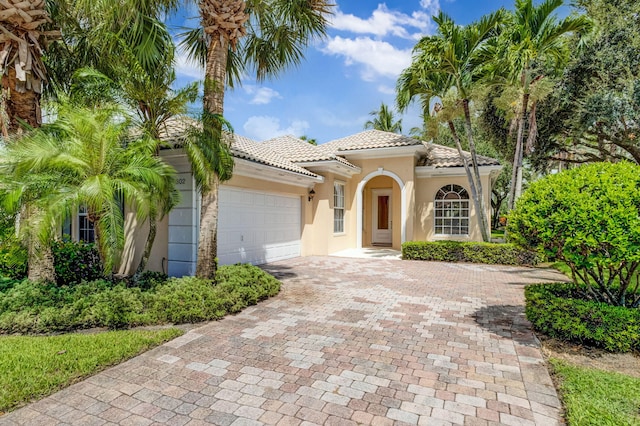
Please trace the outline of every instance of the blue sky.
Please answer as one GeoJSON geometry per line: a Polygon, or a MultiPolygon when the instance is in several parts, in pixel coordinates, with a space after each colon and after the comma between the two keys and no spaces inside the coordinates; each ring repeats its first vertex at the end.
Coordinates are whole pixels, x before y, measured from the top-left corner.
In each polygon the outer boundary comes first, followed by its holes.
{"type": "MultiPolygon", "coordinates": [[[[378,109],[381,102],[394,106],[394,89],[397,77],[410,62],[412,48],[421,36],[433,34],[435,25],[431,18],[441,10],[450,15],[458,24],[467,24],[500,7],[511,8],[514,0],[390,0],[383,2],[364,0],[338,0],[327,38],[319,41],[307,50],[305,60],[300,66],[290,69],[275,79],[259,84],[250,76],[246,76],[241,87],[227,92],[225,99],[225,116],[231,123],[236,133],[260,141],[286,134],[297,136],[306,135],[322,143],[362,131],[371,111],[378,109]]],[[[181,55],[178,59],[178,86],[186,82],[203,79],[203,70],[189,62],[181,55]]],[[[195,7],[191,6],[170,19],[169,24],[173,26],[196,26],[199,22],[195,7]]],[[[411,127],[420,126],[419,111],[415,107],[403,115],[403,133],[407,134],[411,127]]]]}

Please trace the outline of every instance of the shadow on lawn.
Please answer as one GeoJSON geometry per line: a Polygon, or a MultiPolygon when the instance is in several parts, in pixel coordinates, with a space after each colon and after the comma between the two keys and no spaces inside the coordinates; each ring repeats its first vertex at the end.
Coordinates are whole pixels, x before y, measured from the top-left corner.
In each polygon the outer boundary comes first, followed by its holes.
{"type": "Polygon", "coordinates": [[[538,342],[532,330],[531,325],[526,318],[523,305],[491,305],[477,310],[473,315],[475,322],[481,327],[499,336],[512,339],[521,345],[532,346],[538,346],[538,342]]]}

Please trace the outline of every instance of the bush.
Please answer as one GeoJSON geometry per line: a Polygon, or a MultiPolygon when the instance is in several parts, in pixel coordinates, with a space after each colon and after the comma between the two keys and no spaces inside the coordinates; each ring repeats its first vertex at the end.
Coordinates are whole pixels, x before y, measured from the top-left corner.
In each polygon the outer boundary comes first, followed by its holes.
{"type": "Polygon", "coordinates": [[[550,259],[563,260],[571,268],[574,281],[585,289],[584,294],[598,301],[621,306],[640,307],[640,295],[637,278],[637,269],[640,259],[640,166],[625,162],[613,164],[601,163],[583,166],[550,176],[533,183],[518,201],[516,207],[509,217],[508,230],[511,237],[519,245],[533,249],[543,250],[550,259]]]}
{"type": "Polygon", "coordinates": [[[468,242],[448,241],[438,241],[434,242],[418,241],[416,242],[407,242],[402,245],[402,253],[403,259],[414,260],[442,261],[447,262],[461,262],[495,264],[520,265],[535,265],[542,261],[542,257],[537,253],[527,250],[519,248],[512,244],[503,244],[468,242]]]}
{"type": "Polygon", "coordinates": [[[599,347],[614,352],[627,352],[633,350],[640,350],[640,314],[639,310],[582,299],[574,284],[539,284],[525,287],[526,309],[526,314],[536,330],[552,337],[567,341],[599,347]]]}
{"type": "Polygon", "coordinates": [[[56,241],[52,243],[52,248],[54,259],[54,265],[56,276],[56,281],[58,285],[67,285],[76,284],[85,281],[97,280],[103,276],[103,267],[96,248],[94,244],[87,243],[80,241],[56,241]]]}
{"type": "MultiPolygon", "coordinates": [[[[197,322],[218,319],[228,314],[237,312],[266,298],[277,294],[280,288],[280,282],[259,268],[249,265],[220,266],[217,277],[217,284],[193,277],[179,278],[140,287],[128,287],[123,283],[114,283],[104,280],[84,282],[70,286],[59,286],[55,284],[32,283],[25,279],[6,290],[0,301],[0,332],[11,333],[41,333],[98,327],[107,327],[113,329],[149,324],[197,322]]],[[[149,274],[147,278],[163,278],[159,275],[149,274]]]]}

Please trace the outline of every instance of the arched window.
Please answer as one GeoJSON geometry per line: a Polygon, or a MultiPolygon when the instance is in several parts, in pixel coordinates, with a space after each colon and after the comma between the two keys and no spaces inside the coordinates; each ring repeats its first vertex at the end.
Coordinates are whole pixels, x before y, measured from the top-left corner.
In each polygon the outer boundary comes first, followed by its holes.
{"type": "Polygon", "coordinates": [[[435,235],[469,235],[469,198],[468,193],[462,186],[451,184],[443,187],[437,192],[435,199],[435,235]]]}

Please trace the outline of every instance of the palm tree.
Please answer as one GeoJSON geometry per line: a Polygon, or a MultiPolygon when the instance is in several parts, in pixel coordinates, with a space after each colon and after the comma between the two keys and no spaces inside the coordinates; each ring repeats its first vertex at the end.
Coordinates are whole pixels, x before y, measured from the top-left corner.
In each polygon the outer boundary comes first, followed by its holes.
{"type": "Polygon", "coordinates": [[[24,201],[25,189],[44,186],[46,190],[40,192],[34,203],[41,213],[30,217],[29,224],[44,241],[50,240],[55,229],[59,229],[64,220],[82,207],[86,207],[89,220],[94,223],[96,245],[107,274],[111,273],[119,258],[124,242],[124,222],[120,201],[136,209],[138,219],[143,220],[147,217],[155,200],[153,195],[155,191],[175,192],[173,186],[175,170],[153,155],[156,143],[148,138],[130,141],[129,120],[123,120],[124,112],[117,108],[92,109],[73,105],[62,105],[56,110],[57,118],[55,122],[29,134],[16,143],[8,146],[1,167],[4,175],[12,178],[13,198],[18,206],[24,201]]]}
{"type": "MultiPolygon", "coordinates": [[[[211,144],[224,144],[219,118],[224,114],[224,96],[227,85],[231,87],[239,83],[240,77],[252,71],[258,80],[263,80],[267,77],[276,75],[288,67],[300,63],[304,55],[304,50],[316,37],[324,36],[333,4],[325,0],[198,0],[202,27],[187,33],[184,41],[192,58],[198,60],[205,67],[205,79],[203,105],[206,126],[213,125],[213,129],[203,131],[212,137],[211,144]]],[[[197,277],[213,279],[216,273],[218,202],[218,190],[222,176],[216,172],[202,188],[202,204],[196,273],[197,277]]],[[[214,148],[213,152],[223,152],[218,148],[214,148]]],[[[224,160],[217,164],[227,164],[224,160]]]]}
{"type": "Polygon", "coordinates": [[[430,111],[430,102],[436,97],[440,98],[440,108],[435,112],[447,114],[445,120],[448,124],[465,167],[483,240],[490,241],[489,223],[486,212],[477,158],[476,147],[472,129],[470,105],[473,89],[483,77],[484,65],[483,47],[487,40],[495,35],[503,16],[503,10],[482,17],[479,21],[464,27],[456,25],[452,19],[442,12],[432,19],[439,25],[436,35],[423,37],[414,48],[414,54],[411,66],[403,72],[398,83],[398,104],[401,110],[406,108],[414,96],[420,97],[424,114],[430,111]],[[463,116],[470,154],[470,167],[462,151],[462,147],[452,119],[459,110],[463,116]],[[442,99],[448,99],[443,104],[442,99]]]}
{"type": "Polygon", "coordinates": [[[364,126],[365,129],[373,129],[387,132],[398,133],[402,133],[402,120],[400,119],[396,121],[392,110],[390,110],[388,106],[382,102],[379,110],[370,111],[369,115],[373,117],[372,119],[367,121],[364,126]]]}
{"type": "Polygon", "coordinates": [[[565,62],[567,58],[566,34],[589,31],[592,25],[586,16],[569,16],[559,22],[554,12],[563,4],[563,0],[546,0],[537,6],[533,5],[533,0],[515,0],[515,10],[508,23],[507,27],[498,44],[497,52],[500,57],[497,65],[507,71],[509,83],[518,88],[520,94],[519,107],[517,111],[517,120],[518,126],[509,200],[508,205],[509,210],[513,209],[515,202],[522,192],[522,169],[524,149],[523,144],[524,136],[527,131],[527,115],[531,114],[528,139],[528,145],[532,144],[536,137],[535,126],[535,110],[529,111],[532,91],[536,84],[545,77],[545,69],[558,70],[565,62]]]}
{"type": "Polygon", "coordinates": [[[51,40],[59,36],[59,31],[46,28],[50,21],[48,10],[48,1],[42,0],[21,1],[17,0],[8,0],[2,3],[0,18],[0,42],[4,43],[0,54],[0,73],[2,80],[2,93],[0,110],[0,124],[2,131],[2,136],[6,138],[11,134],[21,132],[24,123],[33,128],[38,127],[41,123],[40,99],[43,86],[46,81],[46,72],[42,59],[42,52],[51,40]]]}
{"type": "Polygon", "coordinates": [[[317,140],[306,135],[303,135],[299,137],[299,139],[305,141],[310,144],[313,145],[317,145],[317,140]]]}

